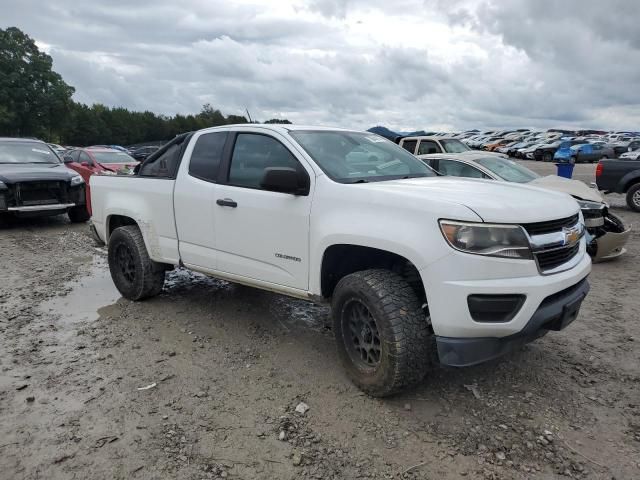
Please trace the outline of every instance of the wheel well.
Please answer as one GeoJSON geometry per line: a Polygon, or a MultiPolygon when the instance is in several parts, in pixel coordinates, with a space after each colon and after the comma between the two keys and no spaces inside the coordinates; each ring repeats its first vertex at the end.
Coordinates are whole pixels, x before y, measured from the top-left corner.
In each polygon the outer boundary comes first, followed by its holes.
{"type": "Polygon", "coordinates": [[[391,270],[405,278],[415,291],[418,297],[422,301],[426,300],[425,289],[418,271],[414,264],[404,257],[394,253],[374,248],[347,244],[341,244],[328,247],[324,254],[321,271],[321,285],[322,297],[330,298],[340,278],[355,272],[369,269],[380,268],[391,270]]]}
{"type": "Polygon", "coordinates": [[[629,189],[636,184],[640,183],[640,177],[636,177],[626,182],[626,183],[624,186],[623,191],[624,193],[628,192],[629,189]]]}
{"type": "Polygon", "coordinates": [[[107,226],[108,228],[107,237],[107,241],[115,229],[123,226],[130,225],[137,225],[134,219],[126,216],[120,215],[113,215],[108,218],[107,226]]]}

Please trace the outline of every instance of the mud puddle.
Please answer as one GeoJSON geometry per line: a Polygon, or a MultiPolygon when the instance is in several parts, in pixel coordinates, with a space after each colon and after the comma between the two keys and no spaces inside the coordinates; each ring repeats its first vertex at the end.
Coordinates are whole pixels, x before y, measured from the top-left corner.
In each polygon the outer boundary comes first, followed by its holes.
{"type": "Polygon", "coordinates": [[[42,303],[40,308],[43,312],[55,315],[58,319],[58,327],[63,332],[78,323],[95,321],[100,317],[99,309],[113,304],[122,297],[113,284],[105,259],[100,256],[95,256],[90,266],[89,273],[65,285],[63,292],[68,291],[66,295],[54,297],[42,303]]]}
{"type": "MultiPolygon", "coordinates": [[[[100,317],[101,309],[115,304],[121,297],[114,285],[110,275],[106,259],[102,256],[95,256],[90,267],[89,273],[70,283],[65,286],[66,295],[55,297],[44,302],[40,307],[43,312],[56,315],[59,319],[59,326],[63,331],[81,322],[93,322],[100,317]]],[[[323,331],[329,327],[329,307],[268,292],[262,292],[266,309],[270,314],[286,330],[301,328],[323,331]]],[[[228,282],[184,269],[179,268],[167,273],[162,296],[186,299],[192,296],[195,303],[198,293],[209,290],[222,292],[229,295],[252,296],[247,289],[228,282]]]]}

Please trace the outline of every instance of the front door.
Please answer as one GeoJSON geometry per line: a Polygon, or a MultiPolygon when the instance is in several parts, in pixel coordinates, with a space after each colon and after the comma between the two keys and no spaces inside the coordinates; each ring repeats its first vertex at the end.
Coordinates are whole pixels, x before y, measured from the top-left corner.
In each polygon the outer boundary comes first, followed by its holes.
{"type": "Polygon", "coordinates": [[[216,244],[218,263],[218,270],[253,279],[304,290],[308,289],[309,244],[309,221],[311,205],[311,194],[303,196],[264,190],[260,185],[265,169],[269,167],[288,167],[297,169],[307,176],[313,171],[294,155],[286,139],[260,133],[237,133],[224,177],[216,187],[216,244]]]}

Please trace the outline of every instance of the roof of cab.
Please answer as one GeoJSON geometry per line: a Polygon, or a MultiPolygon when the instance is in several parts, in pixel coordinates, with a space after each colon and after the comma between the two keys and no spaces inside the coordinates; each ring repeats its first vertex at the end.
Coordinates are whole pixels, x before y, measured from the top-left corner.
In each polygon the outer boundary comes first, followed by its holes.
{"type": "Polygon", "coordinates": [[[336,127],[304,125],[284,124],[262,124],[249,123],[245,124],[240,124],[224,125],[216,127],[210,127],[203,130],[224,129],[246,129],[257,128],[280,132],[280,133],[292,131],[333,131],[356,132],[374,134],[370,132],[362,132],[358,130],[348,129],[336,127]]]}

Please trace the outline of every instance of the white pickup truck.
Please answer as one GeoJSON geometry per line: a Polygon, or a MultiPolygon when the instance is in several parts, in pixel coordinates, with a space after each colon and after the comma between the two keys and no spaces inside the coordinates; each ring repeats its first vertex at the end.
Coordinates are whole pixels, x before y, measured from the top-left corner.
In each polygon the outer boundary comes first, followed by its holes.
{"type": "Polygon", "coordinates": [[[91,176],[93,233],[108,246],[109,265],[114,284],[126,299],[139,300],[157,295],[162,289],[166,271],[177,265],[223,279],[313,301],[331,303],[337,349],[347,372],[354,383],[371,395],[385,396],[423,378],[436,354],[442,364],[454,366],[473,365],[498,356],[552,330],[560,330],[575,319],[587,291],[591,262],[586,250],[583,219],[577,203],[568,195],[526,186],[478,180],[439,177],[433,170],[402,148],[374,134],[318,127],[255,125],[242,125],[211,128],[181,135],[146,160],[133,176],[91,176]]]}

